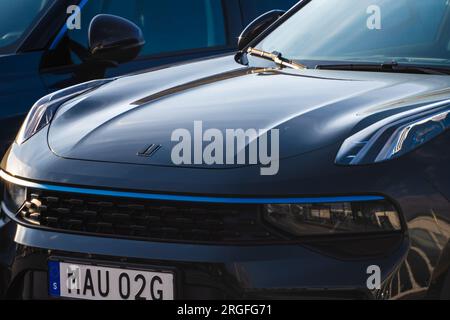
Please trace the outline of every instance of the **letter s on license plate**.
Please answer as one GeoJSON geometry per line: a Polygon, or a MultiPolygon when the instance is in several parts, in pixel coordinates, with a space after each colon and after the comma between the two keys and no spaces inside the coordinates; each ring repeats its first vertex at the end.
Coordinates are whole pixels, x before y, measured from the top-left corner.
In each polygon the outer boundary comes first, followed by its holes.
{"type": "Polygon", "coordinates": [[[174,274],[170,272],[157,272],[95,266],[65,263],[56,261],[49,261],[49,294],[54,297],[59,297],[90,300],[174,300],[174,274]]]}

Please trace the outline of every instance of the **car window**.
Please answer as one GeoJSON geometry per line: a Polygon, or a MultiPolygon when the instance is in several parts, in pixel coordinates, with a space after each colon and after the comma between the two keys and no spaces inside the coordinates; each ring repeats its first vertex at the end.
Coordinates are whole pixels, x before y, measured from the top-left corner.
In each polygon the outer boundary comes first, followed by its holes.
{"type": "Polygon", "coordinates": [[[226,45],[226,37],[224,16],[221,0],[169,0],[159,1],[137,0],[90,0],[82,10],[81,19],[81,29],[69,30],[69,37],[86,48],[88,47],[88,28],[92,18],[101,13],[120,16],[134,22],[142,29],[146,41],[146,45],[141,52],[142,56],[188,50],[222,46],[226,45]]]}
{"type": "Polygon", "coordinates": [[[449,42],[450,34],[447,27],[449,22],[450,12],[450,0],[398,0],[394,1],[386,0],[360,0],[356,2],[352,0],[313,0],[265,38],[258,46],[262,50],[283,52],[285,56],[299,60],[348,61],[384,62],[392,60],[431,63],[450,63],[449,42]]]}
{"type": "Polygon", "coordinates": [[[240,0],[240,2],[242,13],[243,22],[245,26],[247,25],[259,16],[271,10],[277,9],[281,9],[286,10],[288,9],[298,2],[298,0],[240,0]]]}
{"type": "Polygon", "coordinates": [[[54,3],[54,0],[4,0],[0,2],[0,52],[8,52],[6,48],[10,47],[21,40],[26,35],[28,30],[33,26],[35,21],[41,17],[49,6],[54,3]]]}

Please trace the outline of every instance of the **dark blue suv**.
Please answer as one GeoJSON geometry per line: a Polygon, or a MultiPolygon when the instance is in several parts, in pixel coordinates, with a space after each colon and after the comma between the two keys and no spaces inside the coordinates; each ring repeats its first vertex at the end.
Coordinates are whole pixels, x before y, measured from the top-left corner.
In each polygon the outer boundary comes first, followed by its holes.
{"type": "Polygon", "coordinates": [[[167,0],[161,1],[127,0],[21,0],[0,2],[0,151],[1,155],[14,138],[25,115],[36,100],[50,92],[72,85],[97,78],[112,77],[167,64],[230,52],[236,49],[236,39],[244,26],[261,14],[272,9],[287,9],[298,0],[167,0]],[[91,59],[91,42],[95,40],[101,46],[108,34],[99,34],[98,30],[104,29],[105,24],[115,37],[118,30],[123,32],[130,31],[127,27],[135,26],[145,42],[140,43],[139,51],[135,51],[120,61],[110,61],[106,63],[91,59]],[[103,14],[114,16],[98,21],[96,25],[92,24],[94,18],[103,14]],[[92,33],[97,33],[94,40],[92,33]]]}

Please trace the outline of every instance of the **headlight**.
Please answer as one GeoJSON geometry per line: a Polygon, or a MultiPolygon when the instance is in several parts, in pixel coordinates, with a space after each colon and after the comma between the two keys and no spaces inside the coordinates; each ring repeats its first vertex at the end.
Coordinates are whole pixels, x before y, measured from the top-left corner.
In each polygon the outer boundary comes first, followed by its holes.
{"type": "Polygon", "coordinates": [[[290,235],[297,237],[317,235],[336,235],[374,233],[399,231],[402,229],[399,215],[396,209],[386,201],[382,200],[378,201],[356,202],[321,204],[301,204],[269,205],[265,206],[264,213],[264,217],[265,221],[282,231],[290,235]]]}
{"type": "Polygon", "coordinates": [[[8,182],[5,181],[4,197],[3,201],[4,201],[7,208],[11,211],[15,213],[18,212],[25,202],[26,201],[27,191],[26,187],[24,187],[8,182]]]}
{"type": "MultiPolygon", "coordinates": [[[[355,134],[346,140],[341,147],[336,158],[336,164],[345,165],[356,165],[376,163],[394,159],[416,149],[444,132],[450,128],[450,109],[446,100],[447,107],[441,108],[432,108],[433,111],[426,111],[415,115],[411,115],[411,110],[404,114],[400,114],[383,120],[355,134]]],[[[427,107],[439,106],[439,104],[435,104],[427,107]]]]}
{"type": "Polygon", "coordinates": [[[17,136],[16,141],[18,144],[22,144],[51,122],[57,110],[61,105],[69,100],[90,90],[92,90],[112,81],[110,78],[106,80],[95,80],[61,90],[46,96],[37,101],[31,109],[26,118],[17,136]]]}

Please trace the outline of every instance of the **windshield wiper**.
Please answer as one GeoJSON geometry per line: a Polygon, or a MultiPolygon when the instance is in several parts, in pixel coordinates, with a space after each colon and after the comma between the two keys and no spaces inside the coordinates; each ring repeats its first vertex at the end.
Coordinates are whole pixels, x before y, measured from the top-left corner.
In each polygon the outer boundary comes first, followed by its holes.
{"type": "Polygon", "coordinates": [[[395,61],[384,63],[365,63],[343,64],[331,64],[317,65],[315,69],[336,70],[366,71],[385,72],[390,72],[421,73],[425,74],[446,75],[450,75],[450,68],[423,66],[400,64],[395,61]]]}
{"type": "Polygon", "coordinates": [[[247,50],[247,54],[257,57],[272,61],[281,66],[283,66],[295,69],[308,69],[305,65],[298,63],[283,57],[284,56],[280,53],[275,51],[271,53],[250,47],[247,50]]]}

